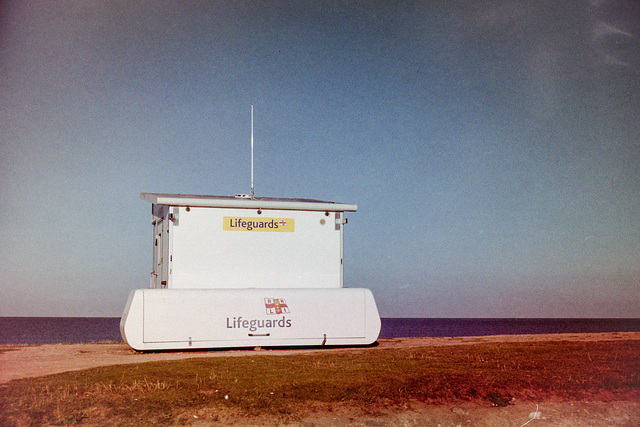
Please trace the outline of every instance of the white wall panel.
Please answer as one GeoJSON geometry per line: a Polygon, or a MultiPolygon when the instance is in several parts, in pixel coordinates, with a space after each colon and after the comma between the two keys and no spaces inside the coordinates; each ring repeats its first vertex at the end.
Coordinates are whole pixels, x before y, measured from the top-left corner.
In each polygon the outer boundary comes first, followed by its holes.
{"type": "Polygon", "coordinates": [[[253,209],[189,208],[179,207],[178,220],[173,224],[171,239],[172,243],[170,288],[334,288],[341,287],[341,227],[336,227],[334,211],[327,216],[324,212],[306,211],[262,210],[260,215],[253,209]],[[223,219],[227,218],[294,219],[295,227],[293,232],[267,231],[232,231],[223,229],[223,219]]]}

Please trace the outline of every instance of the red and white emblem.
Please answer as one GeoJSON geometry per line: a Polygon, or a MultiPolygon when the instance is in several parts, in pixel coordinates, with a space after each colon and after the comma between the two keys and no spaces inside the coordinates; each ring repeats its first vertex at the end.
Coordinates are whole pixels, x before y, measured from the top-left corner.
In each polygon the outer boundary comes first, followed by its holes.
{"type": "Polygon", "coordinates": [[[270,315],[290,313],[290,311],[286,303],[285,299],[281,298],[265,298],[264,300],[265,302],[266,314],[270,315]]]}

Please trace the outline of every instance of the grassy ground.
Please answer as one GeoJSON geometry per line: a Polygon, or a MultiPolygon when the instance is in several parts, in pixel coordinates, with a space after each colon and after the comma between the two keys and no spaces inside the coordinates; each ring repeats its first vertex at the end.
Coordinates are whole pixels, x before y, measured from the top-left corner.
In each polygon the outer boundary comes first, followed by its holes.
{"type": "Polygon", "coordinates": [[[334,405],[351,406],[373,410],[383,407],[401,410],[408,402],[417,401],[436,404],[467,401],[484,402],[488,405],[508,405],[512,398],[523,400],[554,398],[604,400],[637,400],[640,396],[640,341],[596,342],[570,342],[566,341],[467,345],[452,347],[432,347],[400,349],[356,349],[344,352],[321,352],[304,355],[228,357],[205,358],[104,367],[37,378],[12,381],[0,388],[0,426],[87,423],[97,425],[171,425],[205,421],[216,422],[241,417],[272,422],[288,422],[297,420],[314,409],[334,405]]]}

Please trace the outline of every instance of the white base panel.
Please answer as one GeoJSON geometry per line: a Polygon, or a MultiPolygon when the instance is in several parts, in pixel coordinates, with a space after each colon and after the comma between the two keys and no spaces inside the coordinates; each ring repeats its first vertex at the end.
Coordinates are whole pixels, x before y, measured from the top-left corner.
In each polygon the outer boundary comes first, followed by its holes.
{"type": "Polygon", "coordinates": [[[337,288],[317,289],[251,288],[247,289],[147,289],[133,290],[129,296],[120,325],[121,334],[125,342],[133,348],[140,351],[215,348],[342,345],[366,345],[374,343],[379,335],[381,323],[373,295],[368,289],[337,288]]]}

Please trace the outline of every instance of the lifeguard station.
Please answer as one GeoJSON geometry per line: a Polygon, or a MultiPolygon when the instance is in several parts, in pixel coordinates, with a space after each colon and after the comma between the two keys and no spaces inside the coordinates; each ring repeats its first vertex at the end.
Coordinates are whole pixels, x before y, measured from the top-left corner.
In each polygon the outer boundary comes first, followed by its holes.
{"type": "Polygon", "coordinates": [[[365,345],[375,342],[380,332],[381,322],[372,293],[367,289],[345,288],[343,281],[343,230],[347,220],[344,212],[356,212],[357,205],[302,199],[265,198],[249,196],[207,196],[174,194],[142,193],[140,198],[152,204],[153,243],[153,265],[149,289],[133,290],[129,296],[120,325],[123,340],[136,350],[157,350],[236,347],[280,346],[365,345]]]}

